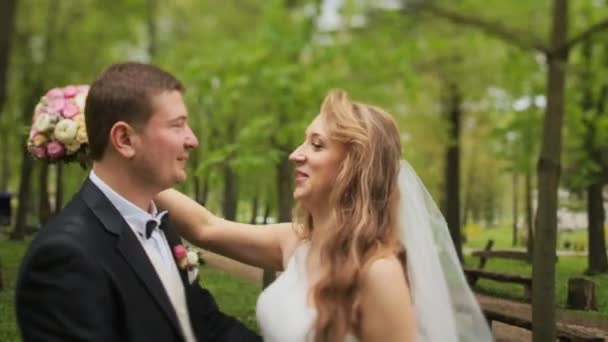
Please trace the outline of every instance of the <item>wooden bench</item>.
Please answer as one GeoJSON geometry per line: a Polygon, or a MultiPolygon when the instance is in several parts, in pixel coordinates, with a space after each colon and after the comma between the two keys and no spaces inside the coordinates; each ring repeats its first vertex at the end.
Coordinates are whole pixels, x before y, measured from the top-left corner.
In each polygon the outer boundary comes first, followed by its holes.
{"type": "Polygon", "coordinates": [[[525,252],[509,250],[490,250],[488,251],[484,250],[482,251],[475,251],[471,254],[474,256],[485,259],[495,258],[517,260],[529,262],[529,255],[525,252]]]}
{"type": "Polygon", "coordinates": [[[479,263],[477,268],[471,268],[465,267],[464,271],[471,286],[474,286],[479,278],[489,279],[494,281],[519,284],[524,286],[524,299],[528,301],[531,297],[532,285],[532,278],[529,276],[524,276],[517,274],[511,274],[484,270],[486,263],[489,258],[502,258],[528,261],[527,253],[515,251],[492,251],[492,248],[494,241],[489,239],[483,251],[474,251],[472,255],[479,257],[479,263]]]}
{"type": "MultiPolygon", "coordinates": [[[[606,336],[600,330],[589,328],[582,328],[564,323],[557,323],[556,330],[556,336],[560,342],[604,342],[606,336]]],[[[496,321],[526,329],[532,331],[532,322],[530,318],[506,314],[497,310],[483,307],[483,313],[491,328],[493,321],[496,321]]]]}

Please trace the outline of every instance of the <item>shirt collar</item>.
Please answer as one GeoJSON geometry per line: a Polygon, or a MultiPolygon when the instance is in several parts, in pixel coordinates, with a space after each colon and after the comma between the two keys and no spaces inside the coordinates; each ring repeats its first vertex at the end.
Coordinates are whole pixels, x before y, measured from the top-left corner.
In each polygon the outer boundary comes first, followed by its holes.
{"type": "Polygon", "coordinates": [[[92,170],[89,175],[89,179],[95,184],[116,208],[128,224],[141,236],[146,236],[146,223],[151,220],[156,221],[159,226],[162,218],[168,212],[166,211],[158,213],[158,209],[153,201],[150,202],[150,212],[145,211],[138,207],[115,191],[101,179],[92,170]]]}

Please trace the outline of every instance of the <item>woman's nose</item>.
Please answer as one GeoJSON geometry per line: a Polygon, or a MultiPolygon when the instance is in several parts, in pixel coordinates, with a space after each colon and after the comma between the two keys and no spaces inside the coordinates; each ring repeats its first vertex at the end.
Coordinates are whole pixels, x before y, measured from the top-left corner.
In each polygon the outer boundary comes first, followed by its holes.
{"type": "Polygon", "coordinates": [[[290,154],[289,159],[290,161],[295,162],[301,162],[305,160],[306,159],[304,154],[302,153],[301,148],[303,146],[300,146],[297,148],[290,154]]]}

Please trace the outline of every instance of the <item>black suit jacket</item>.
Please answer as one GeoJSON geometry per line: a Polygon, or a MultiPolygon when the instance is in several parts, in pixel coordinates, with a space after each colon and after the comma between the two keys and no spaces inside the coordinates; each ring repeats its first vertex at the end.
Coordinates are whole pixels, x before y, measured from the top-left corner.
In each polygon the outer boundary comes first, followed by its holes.
{"type": "MultiPolygon", "coordinates": [[[[31,244],[22,262],[16,290],[16,306],[18,322],[24,341],[142,341],[182,341],[177,317],[159,278],[133,231],[108,199],[88,178],[80,191],[62,211],[41,230],[31,244]]],[[[187,274],[180,270],[193,329],[199,342],[214,341],[261,341],[261,339],[236,320],[220,312],[210,293],[195,282],[191,286],[187,280],[187,274]]],[[[171,227],[167,227],[164,231],[172,248],[181,241],[171,227]]]]}

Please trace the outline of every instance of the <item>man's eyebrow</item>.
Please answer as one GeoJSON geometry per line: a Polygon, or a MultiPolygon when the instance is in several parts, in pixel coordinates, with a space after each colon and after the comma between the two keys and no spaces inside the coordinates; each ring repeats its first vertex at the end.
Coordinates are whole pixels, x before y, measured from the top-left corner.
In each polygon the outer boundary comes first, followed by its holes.
{"type": "Polygon", "coordinates": [[[185,120],[187,120],[187,115],[180,115],[180,116],[169,119],[169,122],[177,122],[185,120]]]}

